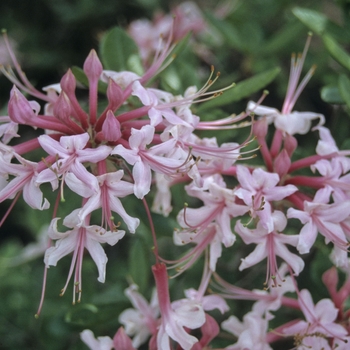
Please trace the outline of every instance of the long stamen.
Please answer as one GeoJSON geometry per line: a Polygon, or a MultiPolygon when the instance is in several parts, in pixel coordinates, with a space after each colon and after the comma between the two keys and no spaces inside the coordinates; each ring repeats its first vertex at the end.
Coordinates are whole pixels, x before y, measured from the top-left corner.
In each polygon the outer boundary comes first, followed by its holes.
{"type": "Polygon", "coordinates": [[[34,87],[27,78],[25,74],[22,70],[11,47],[7,34],[6,30],[2,30],[2,32],[5,44],[14,66],[19,76],[23,83],[20,82],[16,77],[16,76],[10,67],[6,69],[6,68],[0,65],[0,69],[3,73],[9,80],[13,82],[24,91],[28,92],[31,95],[41,99],[45,101],[50,102],[50,98],[46,95],[35,89],[34,87]]]}

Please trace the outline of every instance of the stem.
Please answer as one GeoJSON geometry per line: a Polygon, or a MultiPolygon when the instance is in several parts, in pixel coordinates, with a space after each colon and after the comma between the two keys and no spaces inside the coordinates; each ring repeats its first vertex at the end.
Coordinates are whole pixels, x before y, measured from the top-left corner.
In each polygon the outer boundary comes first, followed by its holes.
{"type": "Polygon", "coordinates": [[[153,244],[154,242],[153,252],[155,256],[156,260],[156,264],[159,264],[159,252],[158,245],[157,241],[156,234],[153,221],[149,207],[147,202],[145,198],[143,198],[142,201],[144,205],[149,222],[151,231],[152,232],[153,244]]]}

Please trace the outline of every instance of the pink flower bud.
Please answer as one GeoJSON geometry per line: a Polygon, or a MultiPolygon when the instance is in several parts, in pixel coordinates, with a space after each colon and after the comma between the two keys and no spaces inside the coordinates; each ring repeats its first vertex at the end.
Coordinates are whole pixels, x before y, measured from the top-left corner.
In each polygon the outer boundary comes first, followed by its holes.
{"type": "Polygon", "coordinates": [[[198,343],[194,344],[192,350],[200,350],[208,348],[206,347],[210,342],[212,340],[219,334],[220,330],[220,329],[216,321],[213,317],[208,314],[205,314],[206,320],[204,324],[201,328],[202,336],[198,343]]]}
{"type": "Polygon", "coordinates": [[[71,114],[71,105],[68,96],[62,91],[57,100],[54,106],[54,115],[59,119],[64,122],[67,122],[71,114]]]}
{"type": "Polygon", "coordinates": [[[120,350],[135,350],[135,348],[133,347],[131,339],[128,336],[125,332],[123,327],[120,327],[115,335],[113,339],[114,348],[120,350]]]}
{"type": "Polygon", "coordinates": [[[73,95],[75,94],[76,84],[76,80],[74,75],[70,69],[69,69],[65,75],[61,78],[60,84],[63,91],[69,96],[72,94],[73,95]]]}
{"type": "Polygon", "coordinates": [[[283,149],[278,155],[275,160],[274,163],[274,169],[277,174],[278,172],[279,177],[281,178],[287,174],[289,170],[291,164],[291,160],[286,150],[287,149],[283,149]]]}
{"type": "Polygon", "coordinates": [[[256,135],[258,139],[265,138],[267,134],[268,126],[266,118],[262,118],[254,123],[253,127],[253,131],[254,135],[256,135]]]}
{"type": "Polygon", "coordinates": [[[117,141],[121,136],[120,124],[118,120],[114,115],[112,111],[109,110],[107,113],[106,118],[102,126],[102,130],[104,137],[107,141],[117,141]]]}
{"type": "Polygon", "coordinates": [[[286,135],[284,141],[284,147],[286,150],[289,156],[291,157],[295,150],[298,144],[296,139],[294,136],[287,134],[286,135]]]}
{"type": "Polygon", "coordinates": [[[90,81],[97,81],[102,73],[103,69],[102,65],[99,59],[95,50],[91,50],[89,54],[84,63],[83,69],[89,80],[90,81]]]}
{"type": "Polygon", "coordinates": [[[123,102],[123,92],[119,85],[116,83],[111,79],[109,79],[107,91],[107,96],[109,103],[109,108],[113,111],[115,111],[123,102]]]}
{"type": "Polygon", "coordinates": [[[31,119],[35,118],[39,111],[40,107],[35,101],[29,102],[19,90],[14,86],[11,91],[10,96],[8,107],[8,112],[9,116],[13,122],[20,124],[28,124],[31,119]]]}
{"type": "Polygon", "coordinates": [[[338,274],[336,269],[334,266],[322,274],[322,280],[323,282],[327,288],[329,293],[331,296],[333,300],[337,293],[338,278],[338,274]]]}

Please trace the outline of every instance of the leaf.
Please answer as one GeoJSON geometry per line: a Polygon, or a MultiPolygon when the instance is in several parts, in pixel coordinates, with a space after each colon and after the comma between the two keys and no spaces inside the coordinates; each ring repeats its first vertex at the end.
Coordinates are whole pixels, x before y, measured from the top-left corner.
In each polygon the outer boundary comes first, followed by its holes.
{"type": "Polygon", "coordinates": [[[339,46],[339,45],[331,36],[327,35],[323,35],[322,38],[325,46],[328,51],[334,59],[344,67],[350,71],[350,55],[339,46]]]}
{"type": "Polygon", "coordinates": [[[313,10],[297,7],[292,10],[293,13],[300,21],[314,32],[320,35],[324,32],[327,25],[328,21],[327,17],[321,13],[318,12],[313,10]]]}
{"type": "Polygon", "coordinates": [[[142,239],[136,238],[135,239],[129,252],[129,272],[133,280],[139,287],[141,292],[144,292],[147,286],[151,269],[150,266],[150,261],[147,247],[144,243],[142,239]]]}
{"type": "MultiPolygon", "coordinates": [[[[89,86],[88,79],[86,76],[84,70],[76,66],[73,66],[71,70],[75,77],[77,81],[84,85],[88,87],[89,86]]],[[[101,93],[106,93],[107,88],[107,84],[99,80],[98,85],[98,91],[101,93]]]]}
{"type": "Polygon", "coordinates": [[[296,23],[288,24],[275,34],[265,44],[261,46],[260,52],[264,54],[264,55],[268,54],[272,54],[277,52],[284,48],[290,47],[290,44],[294,42],[296,37],[298,37],[300,32],[305,31],[304,26],[297,20],[296,23]]]}
{"type": "Polygon", "coordinates": [[[184,50],[187,45],[189,40],[192,35],[192,32],[188,32],[180,41],[178,41],[172,51],[170,52],[168,57],[164,62],[162,66],[166,66],[174,59],[172,58],[178,55],[184,50]]]}
{"type": "Polygon", "coordinates": [[[84,327],[86,327],[94,323],[94,319],[96,318],[98,312],[98,308],[94,305],[93,304],[83,303],[85,304],[80,304],[76,305],[76,307],[67,312],[65,316],[65,322],[70,323],[68,324],[78,325],[84,327]]]}
{"type": "Polygon", "coordinates": [[[118,27],[115,27],[107,32],[103,37],[100,44],[100,53],[104,68],[108,70],[118,71],[132,71],[137,74],[142,75],[143,71],[140,57],[139,56],[138,48],[134,41],[125,32],[125,31],[118,27]]]}
{"type": "Polygon", "coordinates": [[[243,98],[247,97],[256,92],[262,89],[272,82],[280,72],[280,68],[276,67],[265,72],[258,74],[239,83],[229,90],[225,91],[222,95],[200,105],[197,111],[202,111],[206,109],[215,107],[219,106],[223,106],[240,100],[243,98]]]}
{"type": "Polygon", "coordinates": [[[338,83],[339,91],[342,98],[345,102],[348,108],[350,109],[350,81],[348,77],[345,75],[343,74],[339,76],[338,83]]]}
{"type": "MultiPolygon", "coordinates": [[[[193,33],[189,32],[179,41],[174,46],[155,73],[148,81],[147,79],[147,84],[150,85],[157,79],[161,77],[162,81],[165,85],[166,89],[170,89],[174,92],[182,85],[180,79],[181,74],[177,73],[177,77],[174,76],[172,72],[167,72],[174,69],[174,65],[179,61],[177,58],[186,48],[188,42],[192,34],[193,33]],[[166,81],[169,77],[172,82],[166,81]],[[175,82],[175,79],[179,81],[175,82]]],[[[193,74],[193,70],[191,70],[191,74],[193,74]]],[[[181,59],[184,59],[182,55],[181,59]]]]}
{"type": "Polygon", "coordinates": [[[224,38],[225,40],[225,44],[226,44],[230,47],[236,48],[238,49],[242,49],[242,43],[238,32],[236,28],[231,24],[230,23],[218,18],[214,16],[209,12],[205,12],[205,16],[209,23],[213,25],[220,33],[224,38]]]}
{"type": "Polygon", "coordinates": [[[342,104],[345,102],[344,101],[340,93],[338,86],[330,85],[326,85],[328,86],[324,86],[321,90],[321,96],[322,100],[328,103],[333,104],[342,104]]]}

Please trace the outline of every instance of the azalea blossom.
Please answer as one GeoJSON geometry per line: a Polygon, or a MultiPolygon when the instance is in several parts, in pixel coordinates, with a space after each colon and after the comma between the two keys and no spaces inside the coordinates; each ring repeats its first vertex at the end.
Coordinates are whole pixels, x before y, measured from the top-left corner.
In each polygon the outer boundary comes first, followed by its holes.
{"type": "Polygon", "coordinates": [[[99,337],[95,339],[93,332],[87,329],[80,333],[80,337],[83,342],[92,350],[110,350],[114,348],[113,340],[110,337],[106,336],[99,337]]]}
{"type": "MultiPolygon", "coordinates": [[[[79,222],[78,215],[79,209],[76,209],[64,219],[63,224],[73,229],[62,233],[57,230],[57,223],[59,218],[53,219],[48,230],[48,234],[52,240],[56,240],[55,246],[51,247],[46,250],[44,261],[47,267],[52,266],[56,266],[57,262],[63,257],[73,252],[72,261],[66,284],[60,294],[64,294],[75,267],[74,288],[79,295],[78,302],[80,302],[82,287],[82,262],[85,248],[88,250],[96,265],[99,273],[98,282],[104,282],[105,278],[106,264],[108,259],[100,243],[107,243],[113,246],[124,236],[125,232],[120,230],[115,232],[107,231],[100,227],[95,225],[88,226],[86,218],[85,225],[79,226],[79,222]]],[[[75,303],[75,292],[73,295],[73,303],[75,303]]]]}
{"type": "Polygon", "coordinates": [[[188,301],[172,307],[170,302],[168,282],[168,277],[165,265],[160,263],[152,267],[153,274],[156,282],[157,291],[161,316],[161,321],[157,336],[157,343],[158,349],[166,350],[170,350],[170,338],[174,340],[185,350],[190,350],[194,344],[198,342],[197,338],[189,334],[185,331],[184,327],[191,329],[200,328],[205,322],[205,315],[201,305],[197,302],[188,300],[188,301]]]}
{"type": "Polygon", "coordinates": [[[116,146],[110,154],[116,154],[123,157],[127,162],[133,165],[133,176],[135,183],[134,192],[137,197],[141,199],[150,191],[152,177],[151,168],[161,174],[168,175],[177,174],[186,162],[186,158],[182,159],[175,159],[166,156],[175,146],[175,140],[170,140],[165,142],[160,146],[154,146],[150,149],[146,149],[146,145],[150,144],[153,139],[155,130],[153,126],[147,125],[138,130],[132,129],[130,138],[129,139],[129,145],[131,149],[127,149],[121,145],[116,146]]]}
{"type": "Polygon", "coordinates": [[[186,208],[180,211],[177,218],[181,228],[174,231],[174,244],[181,245],[192,242],[197,243],[197,247],[193,251],[193,256],[203,251],[206,246],[210,245],[210,268],[215,272],[216,263],[222,252],[222,243],[226,248],[233,245],[236,239],[235,235],[232,231],[230,222],[232,217],[236,217],[245,214],[248,210],[246,206],[240,205],[235,203],[235,199],[234,190],[225,188],[226,185],[220,175],[208,176],[204,181],[202,188],[198,188],[192,183],[186,187],[187,193],[201,199],[205,205],[199,208],[186,208]]]}
{"type": "Polygon", "coordinates": [[[332,190],[328,185],[322,189],[318,190],[312,202],[304,201],[304,210],[297,210],[293,208],[289,208],[287,212],[287,218],[298,218],[304,225],[299,234],[299,239],[297,247],[298,251],[302,254],[308,253],[316,239],[318,231],[325,237],[327,242],[331,241],[335,245],[341,249],[346,250],[348,245],[345,234],[340,223],[350,215],[350,207],[348,201],[344,202],[329,204],[330,197],[332,190]]]}
{"type": "Polygon", "coordinates": [[[248,312],[244,317],[242,323],[235,316],[231,316],[225,321],[221,325],[222,328],[238,337],[238,340],[236,344],[227,347],[226,349],[231,350],[239,350],[243,349],[250,350],[270,350],[272,349],[269,345],[266,339],[266,335],[268,328],[268,321],[259,314],[255,312],[248,312]]]}
{"type": "MultiPolygon", "coordinates": [[[[327,344],[325,339],[330,338],[332,339],[343,340],[347,333],[346,329],[342,326],[334,322],[336,319],[338,312],[331,300],[327,299],[320,300],[316,305],[313,304],[311,293],[305,289],[300,291],[298,300],[301,309],[307,321],[300,321],[294,325],[284,329],[284,333],[292,335],[300,339],[300,349],[308,345],[316,346],[318,342],[327,344]]],[[[329,348],[328,346],[324,348],[329,348]]]]}
{"type": "Polygon", "coordinates": [[[157,294],[155,291],[153,292],[151,302],[148,304],[144,297],[139,293],[136,285],[132,285],[125,290],[125,293],[133,305],[134,309],[125,309],[119,316],[119,322],[124,325],[126,334],[133,337],[132,344],[136,349],[145,342],[150,336],[155,335],[158,327],[159,308],[157,294]]]}
{"type": "Polygon", "coordinates": [[[267,118],[268,123],[274,123],[276,129],[281,131],[290,135],[299,134],[306,134],[310,129],[312,124],[312,120],[316,119],[320,120],[318,125],[322,125],[325,123],[325,119],[322,114],[311,112],[302,112],[292,111],[295,104],[298,98],[313,74],[315,67],[312,67],[298,86],[298,84],[309,45],[311,40],[311,36],[309,36],[306,43],[302,54],[297,56],[292,55],[290,73],[286,96],[283,105],[281,112],[274,108],[260,105],[250,101],[247,107],[247,111],[267,118]]]}
{"type": "MultiPolygon", "coordinates": [[[[81,221],[79,222],[84,222],[85,218],[92,212],[98,208],[102,208],[102,219],[101,226],[109,227],[110,231],[117,231],[117,225],[113,222],[114,217],[112,212],[118,213],[123,219],[131,233],[135,233],[136,229],[141,221],[137,218],[131,217],[125,210],[120,199],[119,198],[125,197],[133,192],[133,186],[131,183],[121,180],[124,174],[122,170],[120,170],[115,172],[102,174],[93,178],[90,183],[85,183],[72,173],[67,174],[66,181],[68,186],[74,191],[84,197],[88,198],[84,205],[80,210],[78,215],[81,221]]],[[[104,169],[104,163],[100,166],[104,169]]]]}
{"type": "Polygon", "coordinates": [[[59,142],[47,135],[42,135],[38,139],[42,148],[49,154],[58,158],[56,162],[41,172],[36,181],[39,183],[50,182],[55,190],[57,187],[58,176],[62,175],[64,180],[65,175],[68,171],[73,173],[78,178],[82,181],[88,184],[93,182],[91,173],[86,170],[82,163],[87,162],[91,162],[96,163],[106,158],[111,153],[111,148],[107,146],[101,146],[97,148],[85,148],[90,139],[88,133],[83,134],[71,136],[62,136],[59,142]]]}
{"type": "Polygon", "coordinates": [[[267,230],[259,220],[256,229],[250,230],[242,224],[240,220],[235,224],[235,230],[241,237],[246,244],[257,243],[256,249],[243,259],[239,269],[242,270],[256,264],[267,257],[266,285],[267,285],[272,278],[275,286],[283,281],[283,279],[278,273],[278,268],[276,259],[277,255],[290,265],[296,275],[297,275],[304,269],[304,262],[300,257],[292,253],[286,248],[286,244],[296,246],[298,241],[298,235],[287,235],[280,233],[286,228],[287,222],[286,218],[282,212],[276,210],[271,215],[274,226],[271,231],[267,230]]]}
{"type": "Polygon", "coordinates": [[[0,152],[0,174],[6,178],[9,174],[16,176],[0,190],[0,202],[9,198],[14,198],[17,193],[23,190],[23,197],[27,204],[31,206],[32,208],[42,210],[49,208],[49,203],[47,199],[43,198],[43,195],[36,183],[40,169],[40,164],[26,160],[17,154],[16,157],[20,162],[20,164],[9,163],[0,152]]]}
{"type": "MultiPolygon", "coordinates": [[[[301,73],[310,41],[309,37],[302,54],[292,57],[287,93],[281,111],[262,104],[267,92],[256,102],[249,102],[245,112],[226,111],[241,93],[256,88],[248,81],[242,82],[236,91],[228,91],[234,84],[216,90],[213,85],[221,76],[212,65],[203,86],[183,86],[187,82],[203,78],[201,71],[191,69],[189,28],[202,36],[211,27],[230,28],[230,22],[223,23],[209,15],[210,26],[204,22],[201,10],[194,4],[185,2],[174,9],[175,17],[159,15],[154,22],[136,21],[128,27],[142,53],[140,58],[131,39],[121,34],[121,28],[103,35],[101,57],[92,49],[86,57],[82,69],[68,69],[59,81],[39,90],[30,83],[9,46],[12,68],[0,66],[0,71],[13,83],[6,111],[0,117],[0,201],[13,200],[0,222],[0,227],[17,202],[51,216],[35,254],[44,256],[44,284],[38,315],[43,304],[48,270],[69,254],[70,267],[60,295],[64,295],[73,277],[73,304],[82,301],[83,259],[91,258],[97,269],[97,281],[106,282],[107,249],[112,255],[118,242],[123,254],[116,254],[114,265],[108,271],[119,285],[106,285],[105,294],[88,302],[99,303],[99,313],[116,298],[108,324],[95,324],[106,317],[86,320],[94,330],[85,329],[80,333],[81,340],[92,350],[134,350],[142,348],[153,350],[202,350],[222,346],[229,350],[270,350],[283,338],[294,338],[295,349],[346,349],[350,327],[346,300],[350,294],[348,247],[350,236],[350,150],[340,150],[325,124],[325,116],[316,112],[294,111],[297,100],[314,72],[314,65],[299,84],[301,73]],[[322,277],[331,297],[313,304],[311,291],[298,289],[298,277],[307,263],[314,279],[328,258],[345,272],[344,285],[339,288],[335,268],[322,277]],[[299,255],[317,251],[323,242],[316,241],[319,232],[333,246],[323,248],[322,255],[312,254],[303,260],[299,255]],[[260,266],[267,265],[265,282],[259,290],[260,266]],[[117,71],[104,69],[102,61],[110,68],[125,65],[129,70],[117,71]],[[174,70],[166,68],[177,57],[181,60],[174,70]],[[307,141],[308,147],[304,149],[304,135],[316,130],[307,141]],[[115,45],[108,45],[116,34],[120,36],[115,45]],[[126,283],[125,296],[117,295],[126,283]],[[175,50],[176,42],[186,36],[185,40],[175,50]],[[187,44],[185,56],[177,54],[187,44]],[[108,335],[95,337],[104,328],[108,335]],[[109,51],[115,47],[123,49],[120,53],[109,51]],[[203,268],[200,282],[196,272],[203,268]],[[147,265],[154,276],[146,274],[147,265]],[[31,130],[24,137],[23,128],[31,130]],[[177,278],[186,271],[189,275],[177,278]]],[[[202,56],[203,61],[221,59],[219,55],[202,56]]],[[[15,250],[17,257],[8,261],[23,262],[15,250]]],[[[204,47],[196,41],[194,51],[204,47]]],[[[28,223],[30,230],[35,223],[36,217],[28,223]]],[[[29,215],[24,209],[21,221],[29,215]]],[[[240,46],[233,35],[233,46],[240,46]]],[[[209,40],[206,53],[211,53],[209,40]]]]}
{"type": "Polygon", "coordinates": [[[255,169],[251,173],[248,168],[238,164],[237,169],[237,176],[240,186],[234,192],[237,197],[242,199],[249,208],[250,214],[253,218],[258,216],[262,226],[266,228],[270,233],[273,229],[273,220],[271,216],[271,201],[279,201],[292,194],[297,191],[297,187],[293,185],[277,186],[280,180],[278,174],[267,172],[259,168],[255,169]]]}

